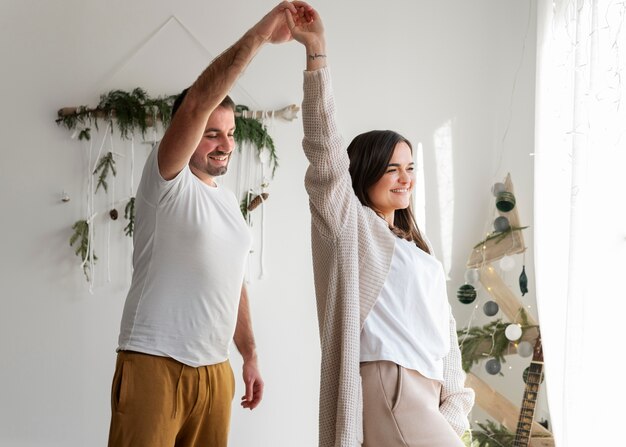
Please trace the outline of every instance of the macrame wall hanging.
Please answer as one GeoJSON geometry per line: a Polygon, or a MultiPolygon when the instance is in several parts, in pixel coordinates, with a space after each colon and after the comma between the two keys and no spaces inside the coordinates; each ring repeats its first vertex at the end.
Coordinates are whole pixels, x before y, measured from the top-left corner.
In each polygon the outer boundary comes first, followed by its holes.
{"type": "MultiPolygon", "coordinates": [[[[73,224],[69,243],[80,260],[80,264],[92,293],[96,263],[98,259],[95,235],[97,228],[104,225],[107,277],[110,282],[110,248],[112,233],[111,222],[123,217],[124,221],[123,234],[131,238],[134,230],[134,214],[136,147],[136,140],[154,147],[162,135],[171,118],[171,109],[175,96],[151,97],[140,87],[130,91],[114,90],[102,95],[97,106],[66,107],[59,110],[56,122],[72,132],[72,138],[88,146],[86,178],[86,216],[73,224]],[[116,189],[119,172],[127,177],[121,195],[116,189]]],[[[297,117],[298,107],[293,105],[274,111],[250,110],[247,106],[238,105],[235,112],[236,130],[234,136],[237,148],[235,194],[241,199],[241,211],[248,224],[252,226],[255,220],[252,215],[254,210],[260,209],[261,241],[259,253],[262,278],[264,239],[263,235],[264,205],[269,196],[268,187],[278,167],[278,158],[274,142],[268,130],[276,119],[291,121],[297,117]]],[[[69,201],[69,195],[63,194],[62,201],[69,201]]]]}

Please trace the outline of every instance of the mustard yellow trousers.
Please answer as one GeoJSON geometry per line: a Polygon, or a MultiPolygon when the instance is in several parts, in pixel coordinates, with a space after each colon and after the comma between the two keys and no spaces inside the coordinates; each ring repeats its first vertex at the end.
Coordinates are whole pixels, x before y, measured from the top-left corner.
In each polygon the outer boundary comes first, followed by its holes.
{"type": "Polygon", "coordinates": [[[232,401],[234,396],[235,384],[232,369],[228,361],[213,365],[194,368],[183,364],[171,358],[150,355],[129,351],[119,351],[113,379],[111,397],[112,413],[108,447],[227,447],[232,401]]]}

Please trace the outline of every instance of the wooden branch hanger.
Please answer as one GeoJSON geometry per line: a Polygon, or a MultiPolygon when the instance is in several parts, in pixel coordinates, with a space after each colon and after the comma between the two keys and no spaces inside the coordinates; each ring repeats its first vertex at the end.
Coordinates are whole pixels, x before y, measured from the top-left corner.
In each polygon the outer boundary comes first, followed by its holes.
{"type": "MultiPolygon", "coordinates": [[[[291,104],[280,109],[268,111],[258,110],[245,110],[241,112],[235,112],[235,116],[240,116],[246,118],[250,118],[261,119],[265,117],[282,119],[287,121],[291,121],[297,118],[297,114],[300,109],[297,105],[291,104]]],[[[79,114],[83,115],[87,114],[97,118],[106,118],[106,112],[98,108],[87,108],[87,109],[76,107],[64,107],[58,110],[57,114],[59,118],[79,114]]],[[[154,124],[153,117],[147,116],[146,119],[146,125],[151,128],[154,124]]],[[[157,114],[157,120],[161,119],[157,114]]],[[[113,112],[112,116],[115,117],[115,113],[113,112]]]]}

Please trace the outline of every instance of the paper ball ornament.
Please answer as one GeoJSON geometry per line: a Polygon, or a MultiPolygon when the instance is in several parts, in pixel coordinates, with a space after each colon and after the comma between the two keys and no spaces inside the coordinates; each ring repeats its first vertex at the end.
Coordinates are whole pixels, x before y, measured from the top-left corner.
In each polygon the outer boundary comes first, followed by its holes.
{"type": "Polygon", "coordinates": [[[522,330],[521,325],[513,323],[515,324],[510,324],[506,327],[505,331],[505,335],[507,339],[511,341],[515,341],[519,339],[522,335],[522,330]]]}
{"type": "Polygon", "coordinates": [[[508,212],[512,210],[515,206],[516,201],[514,195],[507,191],[502,191],[497,194],[496,199],[496,207],[499,211],[504,212],[508,212]]]}
{"type": "Polygon", "coordinates": [[[501,365],[500,361],[494,358],[487,361],[485,365],[485,368],[488,373],[492,375],[495,375],[499,373],[501,369],[501,365]]]}
{"type": "Polygon", "coordinates": [[[494,221],[493,225],[496,232],[503,232],[507,231],[510,227],[510,224],[508,218],[504,216],[498,216],[494,221]]]}
{"type": "Polygon", "coordinates": [[[494,301],[488,301],[484,304],[483,308],[483,312],[484,312],[486,316],[493,316],[497,314],[499,310],[499,305],[494,301]]]}
{"type": "Polygon", "coordinates": [[[499,263],[500,267],[503,271],[511,271],[515,266],[515,261],[513,257],[506,255],[502,257],[499,263]]]}
{"type": "Polygon", "coordinates": [[[525,357],[530,357],[533,353],[533,348],[532,344],[526,341],[523,341],[518,344],[517,349],[518,354],[522,357],[527,358],[525,357]]]}
{"type": "Polygon", "coordinates": [[[496,196],[501,192],[507,191],[506,190],[506,188],[504,184],[499,182],[497,183],[495,183],[492,187],[492,193],[495,197],[496,196]]]}
{"type": "Polygon", "coordinates": [[[480,277],[480,273],[478,269],[467,269],[465,273],[465,279],[466,283],[471,284],[475,284],[479,281],[480,277]]]}
{"type": "Polygon", "coordinates": [[[472,285],[468,284],[463,284],[459,289],[457,293],[457,297],[461,303],[465,304],[469,304],[473,302],[476,298],[477,294],[475,289],[472,285]]]}

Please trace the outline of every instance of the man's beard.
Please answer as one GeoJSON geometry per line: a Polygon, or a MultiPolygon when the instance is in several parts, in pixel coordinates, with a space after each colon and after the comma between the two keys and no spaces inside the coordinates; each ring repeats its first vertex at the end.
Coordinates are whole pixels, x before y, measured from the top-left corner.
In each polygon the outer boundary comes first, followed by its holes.
{"type": "Polygon", "coordinates": [[[222,152],[218,152],[210,154],[212,156],[228,156],[226,165],[220,166],[213,166],[207,156],[207,159],[203,160],[203,163],[195,163],[193,159],[191,161],[191,166],[192,166],[199,171],[207,174],[212,177],[220,176],[226,174],[230,160],[230,154],[220,153],[222,152]]]}
{"type": "Polygon", "coordinates": [[[220,176],[226,174],[226,173],[228,169],[228,165],[222,166],[217,167],[209,165],[206,165],[204,171],[209,175],[213,177],[220,176]]]}

